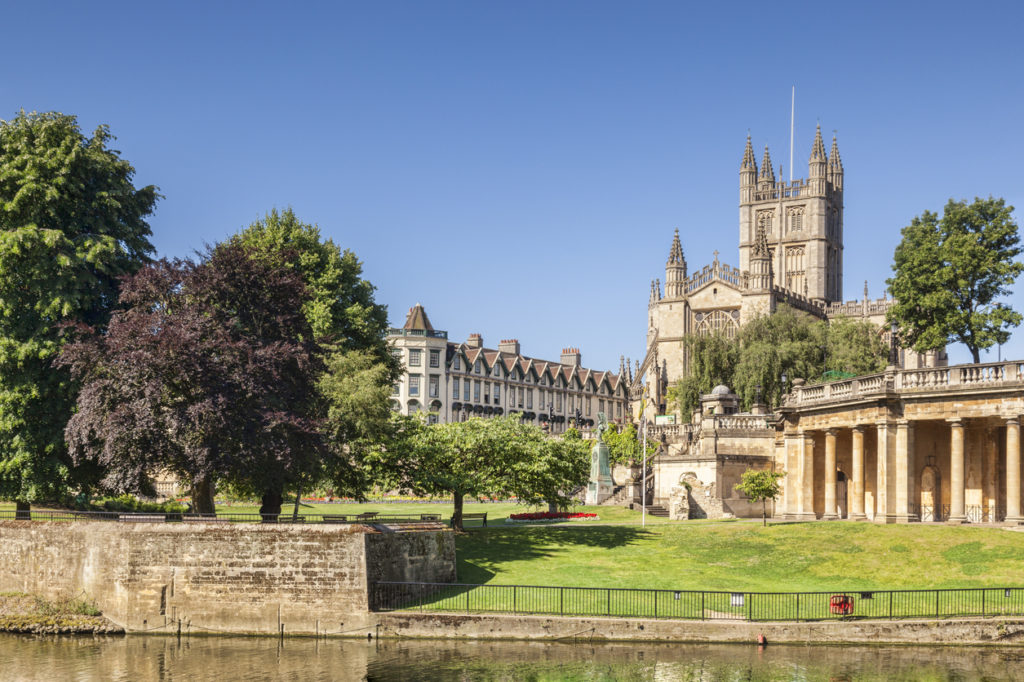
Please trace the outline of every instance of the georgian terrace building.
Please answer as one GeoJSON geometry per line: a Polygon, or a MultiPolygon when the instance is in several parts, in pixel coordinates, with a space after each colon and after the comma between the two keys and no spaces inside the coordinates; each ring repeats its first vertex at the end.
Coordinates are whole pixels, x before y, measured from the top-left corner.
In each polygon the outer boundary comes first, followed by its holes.
{"type": "Polygon", "coordinates": [[[604,412],[610,422],[623,423],[628,417],[628,388],[631,378],[624,359],[620,359],[620,374],[583,368],[579,348],[564,348],[558,363],[522,356],[518,339],[502,340],[496,349],[485,348],[481,335],[472,333],[465,343],[449,342],[447,332],[434,329],[422,305],[418,304],[409,311],[404,327],[390,329],[388,339],[406,372],[393,388],[392,408],[406,415],[426,411],[430,423],[460,421],[472,416],[487,417],[519,412],[526,420],[539,424],[548,423],[552,433],[562,433],[569,427],[578,408],[587,426],[595,424],[599,412],[604,412]]]}

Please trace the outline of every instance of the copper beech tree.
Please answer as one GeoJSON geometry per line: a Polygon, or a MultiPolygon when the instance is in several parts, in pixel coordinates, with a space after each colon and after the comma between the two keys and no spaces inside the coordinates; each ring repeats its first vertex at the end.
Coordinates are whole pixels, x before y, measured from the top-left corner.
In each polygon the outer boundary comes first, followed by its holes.
{"type": "Polygon", "coordinates": [[[192,482],[195,510],[212,514],[214,484],[227,483],[262,497],[264,513],[279,514],[283,490],[299,478],[312,476],[329,454],[316,411],[312,408],[323,363],[302,310],[306,286],[294,271],[259,258],[237,243],[214,247],[199,264],[180,260],[155,262],[124,281],[119,301],[123,309],[114,314],[105,333],[82,326],[77,329],[78,338],[64,349],[60,361],[82,385],[75,412],[64,431],[72,458],[78,463],[96,465],[103,473],[103,488],[151,495],[153,474],[166,469],[192,482]]]}

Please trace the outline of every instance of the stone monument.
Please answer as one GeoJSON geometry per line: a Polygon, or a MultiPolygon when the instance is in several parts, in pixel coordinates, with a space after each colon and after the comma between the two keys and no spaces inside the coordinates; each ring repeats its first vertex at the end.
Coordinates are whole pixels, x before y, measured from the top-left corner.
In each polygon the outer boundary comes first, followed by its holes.
{"type": "Polygon", "coordinates": [[[613,483],[610,472],[609,463],[609,448],[602,438],[609,427],[604,412],[598,413],[597,440],[591,452],[591,465],[590,478],[585,499],[586,505],[598,505],[602,503],[613,494],[613,483]]]}

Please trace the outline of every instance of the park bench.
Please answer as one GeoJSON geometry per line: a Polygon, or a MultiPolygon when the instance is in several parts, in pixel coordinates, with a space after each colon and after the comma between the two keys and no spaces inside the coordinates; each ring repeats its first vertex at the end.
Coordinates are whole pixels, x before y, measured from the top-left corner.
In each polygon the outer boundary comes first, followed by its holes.
{"type": "Polygon", "coordinates": [[[162,513],[155,513],[153,514],[119,514],[118,521],[123,522],[138,522],[161,523],[166,520],[166,515],[162,513]]]}
{"type": "Polygon", "coordinates": [[[323,523],[346,523],[348,519],[347,515],[331,514],[323,514],[322,519],[323,523]]]}
{"type": "Polygon", "coordinates": [[[487,512],[482,512],[480,513],[463,513],[462,518],[464,522],[468,520],[481,520],[483,526],[487,526],[487,512]]]}
{"type": "Polygon", "coordinates": [[[441,514],[437,513],[425,513],[420,515],[420,520],[427,521],[439,521],[441,518],[441,514]]]}
{"type": "Polygon", "coordinates": [[[356,519],[360,521],[364,521],[371,520],[378,516],[379,512],[365,512],[357,515],[356,519]]]}
{"type": "Polygon", "coordinates": [[[181,521],[195,523],[230,523],[230,519],[225,517],[218,517],[214,515],[206,514],[184,514],[181,521]]]}

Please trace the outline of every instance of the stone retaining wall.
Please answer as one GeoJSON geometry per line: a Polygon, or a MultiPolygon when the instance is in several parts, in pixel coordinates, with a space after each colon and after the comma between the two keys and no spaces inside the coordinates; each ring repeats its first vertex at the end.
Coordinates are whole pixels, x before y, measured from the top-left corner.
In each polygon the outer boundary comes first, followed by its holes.
{"type": "Polygon", "coordinates": [[[0,591],[26,592],[52,599],[85,593],[108,618],[130,631],[176,631],[180,620],[184,631],[277,634],[283,624],[286,633],[338,632],[368,624],[368,586],[370,579],[449,581],[455,577],[454,541],[450,530],[381,533],[360,525],[318,525],[206,523],[183,524],[88,522],[67,523],[0,521],[0,591]]]}
{"type": "Polygon", "coordinates": [[[375,631],[378,636],[491,639],[558,640],[615,640],[723,643],[756,643],[759,634],[763,634],[769,643],[823,644],[828,643],[957,644],[994,644],[1019,646],[1024,643],[1024,618],[986,619],[867,621],[832,621],[799,623],[726,621],[647,620],[611,618],[555,617],[500,614],[409,613],[377,613],[375,631]]]}

